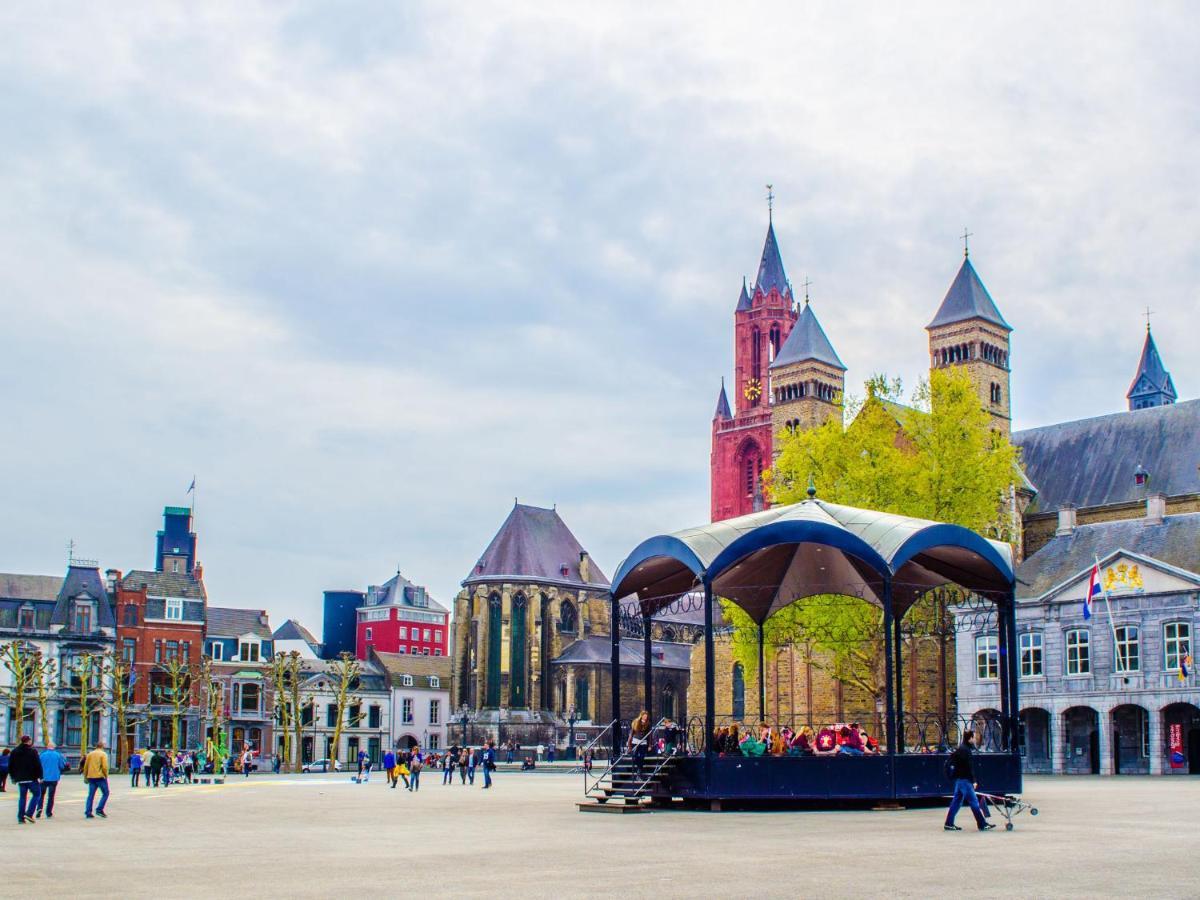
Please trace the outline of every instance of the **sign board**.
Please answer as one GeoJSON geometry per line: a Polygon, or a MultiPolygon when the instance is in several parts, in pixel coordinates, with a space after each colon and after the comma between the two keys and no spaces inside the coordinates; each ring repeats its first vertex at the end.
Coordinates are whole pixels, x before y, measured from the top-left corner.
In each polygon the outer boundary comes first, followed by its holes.
{"type": "Polygon", "coordinates": [[[1181,723],[1172,723],[1169,728],[1168,750],[1170,766],[1174,769],[1182,768],[1187,762],[1183,746],[1183,728],[1181,723]]]}

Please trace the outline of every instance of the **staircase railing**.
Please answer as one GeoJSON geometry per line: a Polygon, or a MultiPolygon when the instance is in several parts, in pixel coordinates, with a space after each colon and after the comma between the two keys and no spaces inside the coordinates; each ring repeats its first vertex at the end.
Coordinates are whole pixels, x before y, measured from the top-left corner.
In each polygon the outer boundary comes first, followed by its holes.
{"type": "MultiPolygon", "coordinates": [[[[632,759],[632,754],[627,751],[621,751],[611,758],[607,767],[589,783],[589,773],[584,768],[584,779],[585,795],[590,795],[591,791],[600,788],[606,776],[612,783],[612,776],[619,764],[626,760],[632,759]]],[[[636,797],[662,770],[672,757],[667,756],[662,759],[651,774],[643,779],[633,791],[636,797]]],[[[593,746],[600,741],[613,729],[621,726],[620,722],[614,720],[584,749],[585,754],[593,746]]],[[[663,717],[650,728],[646,735],[645,740],[649,742],[658,729],[666,722],[667,718],[663,717]]],[[[618,733],[617,747],[621,746],[618,733]]]]}

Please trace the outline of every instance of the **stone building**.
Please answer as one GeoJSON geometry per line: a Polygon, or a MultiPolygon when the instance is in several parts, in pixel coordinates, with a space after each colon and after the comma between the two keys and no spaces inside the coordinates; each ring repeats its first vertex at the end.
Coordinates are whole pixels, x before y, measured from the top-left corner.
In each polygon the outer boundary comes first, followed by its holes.
{"type": "Polygon", "coordinates": [[[338,676],[335,672],[339,662],[320,659],[302,659],[301,664],[301,713],[300,722],[301,764],[307,764],[322,759],[334,759],[353,771],[360,750],[365,751],[376,766],[381,762],[383,749],[394,741],[391,720],[391,692],[386,671],[375,661],[362,661],[360,676],[351,687],[353,702],[347,703],[341,714],[342,725],[336,748],[334,742],[339,720],[337,700],[338,676]]]}
{"type": "Polygon", "coordinates": [[[450,657],[403,654],[371,651],[371,661],[384,671],[391,694],[390,723],[391,746],[403,749],[419,746],[427,750],[435,751],[451,746],[452,739],[448,730],[452,727],[450,698],[452,675],[452,663],[450,657]]]}
{"type": "Polygon", "coordinates": [[[274,719],[274,689],[269,664],[275,653],[267,610],[227,608],[211,606],[207,610],[205,653],[213,662],[213,677],[221,684],[227,713],[225,728],[229,736],[229,751],[236,754],[248,747],[265,755],[271,753],[274,719]]]}
{"type": "MultiPolygon", "coordinates": [[[[1200,686],[1190,660],[1200,619],[1200,513],[1167,514],[1165,497],[1152,494],[1144,503],[1142,516],[1080,525],[1071,507],[1061,509],[1055,535],[1018,568],[1018,654],[1022,750],[1027,772],[1130,774],[1200,773],[1200,686]],[[1090,619],[1084,616],[1083,603],[1097,559],[1104,595],[1093,598],[1090,619]]],[[[971,622],[974,628],[961,634],[957,656],[960,712],[987,718],[998,705],[998,638],[990,622],[971,622]]]]}
{"type": "Polygon", "coordinates": [[[480,724],[501,721],[551,722],[564,713],[561,691],[556,690],[552,663],[571,643],[590,636],[609,633],[608,581],[554,509],[545,509],[517,503],[466,579],[454,605],[455,703],[468,708],[480,724]]]}

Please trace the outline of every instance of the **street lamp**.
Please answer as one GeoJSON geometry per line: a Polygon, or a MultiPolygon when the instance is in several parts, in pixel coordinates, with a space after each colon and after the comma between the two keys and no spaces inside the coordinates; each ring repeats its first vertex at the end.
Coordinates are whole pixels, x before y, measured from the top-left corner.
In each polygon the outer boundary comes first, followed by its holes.
{"type": "Polygon", "coordinates": [[[469,721],[469,709],[466,703],[462,703],[459,710],[460,716],[460,721],[462,728],[462,746],[467,747],[467,728],[469,721]]]}
{"type": "Polygon", "coordinates": [[[579,719],[576,708],[572,706],[569,711],[568,720],[569,727],[568,758],[574,760],[575,758],[575,724],[579,719]]]}

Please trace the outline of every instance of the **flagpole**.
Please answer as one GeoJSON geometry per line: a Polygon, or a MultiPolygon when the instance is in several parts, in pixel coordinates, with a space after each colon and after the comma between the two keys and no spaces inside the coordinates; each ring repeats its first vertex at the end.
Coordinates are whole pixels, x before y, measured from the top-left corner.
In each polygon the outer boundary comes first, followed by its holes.
{"type": "Polygon", "coordinates": [[[1094,556],[1095,564],[1100,585],[1104,598],[1107,611],[1113,640],[1114,656],[1117,671],[1124,671],[1119,650],[1109,595],[1100,572],[1100,567],[1098,556],[1094,556]]]}

